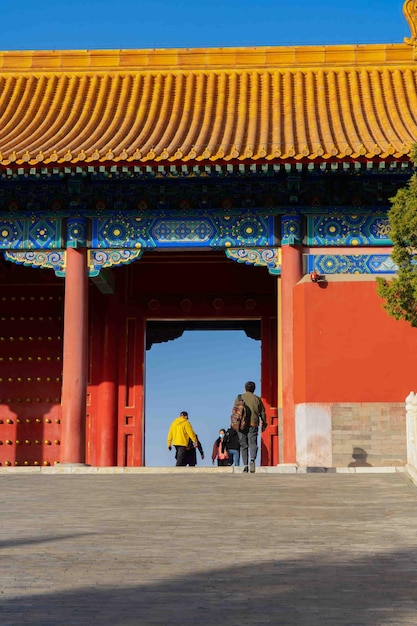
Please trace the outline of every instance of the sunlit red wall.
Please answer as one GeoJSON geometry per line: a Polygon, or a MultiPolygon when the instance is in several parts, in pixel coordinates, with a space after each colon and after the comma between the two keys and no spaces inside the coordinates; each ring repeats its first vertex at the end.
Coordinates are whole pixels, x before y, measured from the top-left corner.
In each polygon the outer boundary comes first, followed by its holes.
{"type": "Polygon", "coordinates": [[[295,289],[294,307],[295,333],[294,341],[295,403],[316,402],[403,402],[411,390],[417,391],[417,330],[404,321],[398,321],[388,315],[382,306],[382,301],[376,293],[376,283],[372,280],[354,279],[349,282],[335,278],[324,284],[313,284],[307,276],[295,289]]]}

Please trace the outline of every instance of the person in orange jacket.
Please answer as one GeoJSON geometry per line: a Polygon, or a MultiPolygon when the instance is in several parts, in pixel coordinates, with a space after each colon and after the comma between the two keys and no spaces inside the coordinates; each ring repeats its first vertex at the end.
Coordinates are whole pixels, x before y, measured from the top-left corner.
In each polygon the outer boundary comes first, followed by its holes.
{"type": "Polygon", "coordinates": [[[215,441],[213,445],[212,456],[212,462],[214,465],[216,458],[218,466],[228,466],[230,463],[228,454],[225,443],[225,429],[220,429],[219,436],[215,441]]]}

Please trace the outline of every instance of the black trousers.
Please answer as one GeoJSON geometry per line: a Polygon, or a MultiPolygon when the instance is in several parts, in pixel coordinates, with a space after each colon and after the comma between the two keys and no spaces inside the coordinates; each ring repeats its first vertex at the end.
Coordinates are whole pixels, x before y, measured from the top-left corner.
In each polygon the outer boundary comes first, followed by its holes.
{"type": "Polygon", "coordinates": [[[186,454],[185,456],[186,462],[185,464],[190,466],[191,467],[197,466],[196,465],[197,459],[196,450],[195,448],[191,448],[186,450],[186,454]]]}
{"type": "Polygon", "coordinates": [[[187,447],[185,446],[175,446],[176,450],[176,466],[186,466],[187,462],[187,447]]]}

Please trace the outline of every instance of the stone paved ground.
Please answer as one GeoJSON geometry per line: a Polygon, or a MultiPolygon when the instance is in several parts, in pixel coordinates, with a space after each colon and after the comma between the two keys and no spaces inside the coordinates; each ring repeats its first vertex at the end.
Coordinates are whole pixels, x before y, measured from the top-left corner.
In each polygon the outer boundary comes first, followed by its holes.
{"type": "Polygon", "coordinates": [[[402,474],[254,474],[195,474],[191,471],[181,474],[91,475],[0,475],[0,626],[80,626],[193,625],[262,626],[268,624],[287,626],[417,626],[417,488],[402,474]]]}

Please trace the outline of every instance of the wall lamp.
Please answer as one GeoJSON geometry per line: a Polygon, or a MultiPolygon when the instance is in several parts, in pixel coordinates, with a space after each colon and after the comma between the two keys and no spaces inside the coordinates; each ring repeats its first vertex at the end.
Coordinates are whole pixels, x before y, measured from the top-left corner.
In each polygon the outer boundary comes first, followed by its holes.
{"type": "Polygon", "coordinates": [[[322,282],[326,282],[326,279],[324,275],[320,275],[318,272],[314,271],[313,270],[310,274],[310,278],[311,282],[316,283],[322,282]]]}

